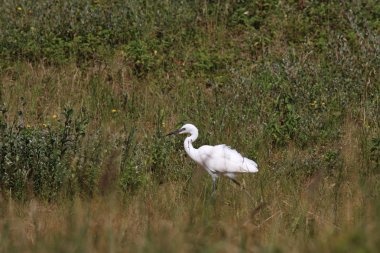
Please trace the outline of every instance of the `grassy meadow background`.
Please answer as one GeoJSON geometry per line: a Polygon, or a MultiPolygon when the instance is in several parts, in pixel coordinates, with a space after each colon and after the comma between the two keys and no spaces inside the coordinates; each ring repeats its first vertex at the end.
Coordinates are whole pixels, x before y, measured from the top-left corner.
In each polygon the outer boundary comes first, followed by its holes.
{"type": "Polygon", "coordinates": [[[377,252],[380,245],[380,5],[377,1],[326,1],[224,0],[206,1],[42,0],[0,0],[0,252],[377,252]],[[211,178],[187,156],[182,147],[183,136],[169,139],[163,135],[187,122],[199,127],[200,135],[194,146],[226,143],[259,163],[259,173],[239,176],[252,198],[226,179],[219,179],[216,197],[211,199],[211,178]]]}

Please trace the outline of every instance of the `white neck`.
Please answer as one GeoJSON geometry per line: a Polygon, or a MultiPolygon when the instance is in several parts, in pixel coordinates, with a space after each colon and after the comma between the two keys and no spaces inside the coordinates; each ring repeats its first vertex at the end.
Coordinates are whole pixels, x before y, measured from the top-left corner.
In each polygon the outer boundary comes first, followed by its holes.
{"type": "Polygon", "coordinates": [[[198,134],[199,133],[195,132],[191,134],[193,135],[187,137],[184,142],[184,146],[185,150],[190,157],[194,160],[198,162],[199,161],[198,157],[199,157],[198,153],[198,149],[195,149],[192,144],[192,142],[196,140],[198,136],[198,134]]]}

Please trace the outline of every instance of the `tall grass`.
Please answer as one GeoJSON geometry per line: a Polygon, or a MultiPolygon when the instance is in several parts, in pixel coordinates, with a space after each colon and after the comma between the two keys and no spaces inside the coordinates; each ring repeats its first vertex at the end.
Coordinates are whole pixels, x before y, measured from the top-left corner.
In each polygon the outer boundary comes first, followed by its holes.
{"type": "Polygon", "coordinates": [[[275,1],[55,1],[3,1],[0,5],[0,56],[0,252],[7,252],[190,252],[284,252],[376,252],[379,246],[380,97],[379,74],[379,5],[374,1],[341,2],[275,1]],[[222,178],[215,200],[210,198],[211,179],[185,155],[180,138],[165,138],[164,133],[190,121],[200,129],[200,137],[194,145],[227,143],[258,162],[260,170],[257,174],[240,176],[252,198],[222,178]]]}

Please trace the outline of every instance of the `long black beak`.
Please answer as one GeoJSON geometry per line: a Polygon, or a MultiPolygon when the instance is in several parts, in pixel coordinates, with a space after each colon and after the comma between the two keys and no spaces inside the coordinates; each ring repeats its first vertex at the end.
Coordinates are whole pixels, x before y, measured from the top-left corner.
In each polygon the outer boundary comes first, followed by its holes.
{"type": "Polygon", "coordinates": [[[184,130],[184,128],[183,128],[176,130],[167,134],[166,136],[168,136],[178,134],[184,130]]]}

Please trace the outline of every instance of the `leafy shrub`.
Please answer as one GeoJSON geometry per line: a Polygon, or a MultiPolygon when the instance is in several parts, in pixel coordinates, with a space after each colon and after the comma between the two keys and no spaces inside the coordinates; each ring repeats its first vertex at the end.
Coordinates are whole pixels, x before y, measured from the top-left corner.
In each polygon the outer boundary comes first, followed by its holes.
{"type": "Polygon", "coordinates": [[[141,154],[137,152],[142,150],[138,148],[136,143],[134,143],[135,133],[136,129],[132,128],[128,135],[123,139],[122,146],[122,151],[120,169],[120,183],[121,189],[125,192],[134,192],[138,190],[142,186],[146,183],[147,178],[145,172],[142,168],[143,168],[141,158],[141,154]]]}
{"type": "Polygon", "coordinates": [[[124,47],[124,50],[127,56],[127,61],[131,61],[131,68],[136,76],[140,77],[145,75],[153,68],[154,64],[154,60],[152,56],[150,51],[154,51],[149,49],[148,45],[143,41],[139,40],[133,40],[124,47]]]}
{"type": "Polygon", "coordinates": [[[169,164],[168,160],[170,147],[168,146],[168,142],[166,142],[162,128],[164,117],[162,111],[158,111],[156,118],[155,127],[155,132],[153,136],[149,141],[152,143],[151,148],[151,161],[149,170],[152,174],[153,178],[160,184],[164,182],[168,178],[169,170],[168,171],[169,164]]]}
{"type": "Polygon", "coordinates": [[[265,24],[266,20],[270,15],[270,14],[274,12],[278,4],[278,0],[270,1],[239,1],[234,9],[231,13],[229,19],[229,23],[234,26],[239,25],[248,27],[252,27],[258,29],[265,24]]]}
{"type": "Polygon", "coordinates": [[[274,143],[279,145],[283,145],[294,138],[298,132],[299,126],[300,118],[295,111],[293,102],[291,96],[283,96],[279,95],[274,102],[274,106],[275,108],[273,113],[270,118],[270,121],[267,127],[269,134],[274,143]]]}
{"type": "Polygon", "coordinates": [[[64,187],[68,182],[71,176],[70,163],[74,155],[79,149],[79,142],[85,133],[85,127],[87,123],[87,119],[83,116],[74,118],[72,109],[67,109],[63,112],[64,122],[57,127],[55,127],[45,124],[41,127],[35,127],[20,125],[16,127],[6,123],[3,119],[1,122],[0,137],[0,174],[1,190],[6,191],[14,197],[19,198],[24,198],[28,194],[33,194],[39,197],[50,200],[58,197],[64,187]]]}
{"type": "Polygon", "coordinates": [[[2,56],[8,58],[17,57],[26,58],[33,61],[43,58],[51,62],[63,63],[73,58],[81,61],[94,58],[98,53],[102,54],[112,46],[121,45],[128,42],[132,37],[134,33],[133,18],[133,11],[134,3],[126,4],[122,1],[114,1],[110,4],[87,0],[84,1],[74,0],[68,1],[58,1],[53,4],[48,1],[31,2],[27,1],[6,2],[0,8],[3,14],[0,18],[0,24],[5,31],[0,36],[0,43],[4,49],[1,53],[2,56]],[[43,17],[40,13],[44,13],[43,17]]]}
{"type": "Polygon", "coordinates": [[[229,57],[219,53],[215,50],[205,50],[201,49],[194,52],[193,57],[193,69],[197,72],[202,71],[208,73],[216,72],[218,70],[224,70],[228,65],[230,60],[229,57]]]}

